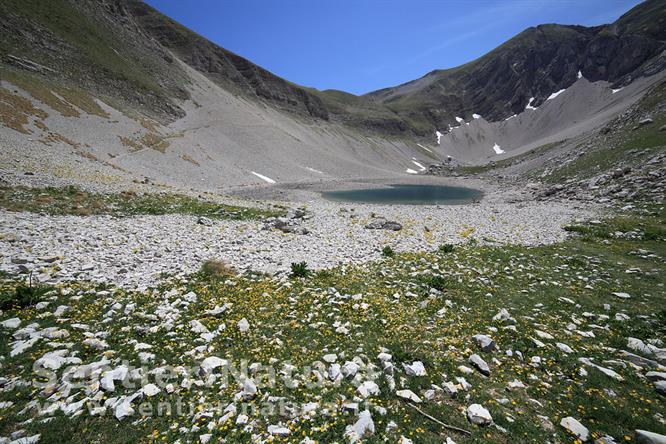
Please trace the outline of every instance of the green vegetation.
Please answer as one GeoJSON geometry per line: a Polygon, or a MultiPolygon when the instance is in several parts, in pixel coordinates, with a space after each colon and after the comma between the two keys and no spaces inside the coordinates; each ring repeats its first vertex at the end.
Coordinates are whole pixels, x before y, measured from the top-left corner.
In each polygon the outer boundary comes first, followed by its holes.
{"type": "Polygon", "coordinates": [[[617,217],[603,223],[572,225],[564,228],[567,231],[580,234],[584,240],[592,242],[599,240],[607,240],[615,238],[629,237],[649,241],[658,241],[666,239],[666,220],[653,218],[645,218],[625,217],[617,217]]]}
{"type": "MultiPolygon", "coordinates": [[[[103,416],[55,414],[52,422],[25,420],[46,417],[25,406],[32,400],[46,401],[52,392],[18,384],[0,392],[0,401],[11,401],[0,419],[0,433],[3,437],[20,428],[49,442],[147,442],[198,441],[198,434],[212,433],[212,441],[247,442],[252,432],[266,437],[268,425],[283,424],[291,434],[274,442],[299,442],[306,436],[321,442],[342,442],[346,427],[354,423],[358,415],[342,407],[360,393],[356,386],[368,376],[366,364],[382,365],[377,356],[382,350],[392,355],[396,388],[389,387],[389,374],[380,371],[375,381],[380,392],[367,398],[361,409],[370,408],[376,431],[366,442],[397,442],[402,435],[420,443],[440,443],[447,435],[460,444],[495,442],[572,442],[558,422],[571,415],[588,428],[595,439],[610,434],[619,442],[633,440],[635,428],[666,433],[659,416],[666,410],[666,401],[638,369],[626,364],[620,350],[627,349],[627,338],[658,339],[666,335],[663,290],[666,283],[666,210],[662,206],[645,208],[620,217],[570,228],[576,234],[561,244],[538,247],[460,245],[447,253],[400,253],[392,260],[307,273],[307,263],[292,264],[292,273],[302,279],[290,280],[262,276],[236,275],[214,280],[202,273],[183,280],[166,281],[157,288],[139,292],[74,283],[43,298],[50,304],[44,312],[31,307],[4,311],[2,320],[19,316],[23,324],[67,329],[71,353],[87,364],[108,357],[113,367],[124,361],[141,366],[135,343],[148,344],[154,359],[147,369],[165,366],[198,366],[204,357],[217,356],[236,362],[244,359],[280,370],[287,364],[295,367],[297,388],[279,381],[275,386],[258,386],[257,396],[233,401],[240,388],[236,383],[184,384],[184,376],[171,376],[176,391],[134,401],[135,413],[119,422],[108,407],[103,416]],[[346,377],[334,384],[326,377],[329,365],[321,362],[326,353],[335,353],[340,364],[354,359],[363,364],[358,382],[346,377]],[[275,411],[258,410],[270,395],[298,405],[316,403],[314,412],[293,421],[275,411]],[[471,436],[444,429],[408,405],[394,390],[411,389],[424,401],[417,407],[442,422],[471,431],[471,436]],[[488,408],[495,423],[506,430],[470,425],[462,412],[473,402],[488,408]],[[180,400],[194,409],[157,417],[140,412],[140,402],[150,406],[180,400]],[[251,433],[236,424],[238,415],[224,417],[212,407],[233,402],[255,422],[251,433]],[[490,365],[490,377],[459,371],[472,353],[479,353],[490,365]],[[464,377],[471,386],[452,398],[439,389],[426,399],[425,391],[448,382],[458,384],[456,377],[464,377]],[[480,333],[491,334],[501,351],[481,353],[471,336],[480,333]],[[401,366],[419,360],[425,365],[426,376],[407,376],[401,366]],[[102,332],[107,348],[97,349],[83,343],[93,332],[102,332]],[[617,380],[578,360],[583,357],[620,375],[617,380]],[[59,321],[48,312],[61,305],[68,305],[67,320],[59,321]],[[176,309],[179,318],[165,331],[163,313],[176,309]],[[191,324],[194,319],[213,334],[204,342],[191,324]],[[513,320],[492,319],[505,308],[513,320]],[[563,351],[555,342],[566,343],[574,352],[563,351]],[[525,388],[506,388],[517,379],[525,388]],[[615,297],[614,292],[628,293],[631,299],[615,297]],[[325,376],[319,386],[314,368],[325,376]],[[241,320],[248,320],[249,328],[240,330],[241,320]],[[203,352],[192,351],[203,343],[203,352]]],[[[0,350],[4,350],[3,377],[36,380],[32,365],[36,359],[57,348],[58,339],[33,343],[28,351],[8,356],[17,339],[1,331],[0,350]]],[[[135,393],[117,383],[115,391],[101,399],[135,393]]],[[[68,403],[84,399],[84,390],[72,389],[68,403]]],[[[4,289],[23,285],[5,275],[4,289]]],[[[197,372],[192,379],[206,379],[197,372]]],[[[218,265],[206,265],[213,273],[218,265]]]]}
{"type": "Polygon", "coordinates": [[[303,278],[307,277],[312,273],[308,266],[307,262],[303,261],[298,263],[291,263],[291,276],[297,278],[303,278]]]}
{"type": "MultiPolygon", "coordinates": [[[[33,284],[32,280],[32,276],[30,276],[27,285],[24,283],[20,283],[9,289],[0,287],[0,310],[4,311],[11,310],[20,310],[29,307],[31,307],[41,301],[45,294],[52,290],[52,287],[41,285],[33,284]]],[[[0,276],[0,278],[5,279],[5,276],[0,276]]]]}
{"type": "Polygon", "coordinates": [[[53,215],[77,215],[82,216],[106,214],[117,216],[181,214],[235,220],[258,219],[282,215],[283,211],[275,211],[221,204],[183,195],[169,194],[138,194],[134,192],[125,192],[114,194],[99,194],[85,191],[73,186],[67,186],[60,188],[51,187],[43,188],[11,187],[0,187],[0,207],[12,211],[38,212],[53,215]]]}
{"type": "Polygon", "coordinates": [[[393,249],[389,246],[385,246],[382,250],[382,254],[384,257],[391,258],[395,256],[395,253],[393,249]]]}
{"type": "Polygon", "coordinates": [[[454,251],[454,245],[452,244],[443,244],[438,247],[439,252],[444,253],[450,253],[454,251]]]}
{"type": "MultiPolygon", "coordinates": [[[[163,93],[161,88],[154,80],[142,61],[138,59],[129,60],[125,57],[131,54],[126,45],[111,32],[106,24],[95,22],[66,0],[52,0],[48,1],[32,0],[5,0],[1,11],[7,11],[22,16],[44,28],[73,47],[86,62],[107,75],[129,82],[135,87],[160,95],[163,93]]],[[[42,63],[49,64],[47,51],[37,52],[38,45],[27,45],[23,42],[14,40],[11,35],[0,43],[0,50],[10,53],[16,53],[16,45],[25,45],[19,54],[23,54],[42,63]]],[[[78,69],[75,65],[69,69],[78,69]]]]}
{"type": "Polygon", "coordinates": [[[5,69],[0,69],[0,77],[26,91],[36,100],[45,104],[67,117],[80,117],[80,112],[76,109],[78,108],[89,114],[101,117],[108,118],[109,114],[103,110],[90,94],[78,88],[66,88],[54,82],[45,80],[33,74],[5,69]],[[58,97],[57,94],[63,98],[58,97]]]}

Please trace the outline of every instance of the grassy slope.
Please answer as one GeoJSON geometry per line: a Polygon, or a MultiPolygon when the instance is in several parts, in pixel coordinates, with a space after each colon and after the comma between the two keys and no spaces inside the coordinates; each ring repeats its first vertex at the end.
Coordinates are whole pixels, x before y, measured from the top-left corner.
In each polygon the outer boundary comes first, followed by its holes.
{"type": "Polygon", "coordinates": [[[129,192],[103,195],[84,191],[72,186],[61,188],[49,188],[0,187],[0,207],[12,211],[23,211],[43,213],[53,215],[74,215],[83,216],[105,214],[120,216],[178,214],[183,214],[215,218],[241,220],[279,216],[282,212],[221,204],[181,195],[169,194],[137,194],[129,192]]]}
{"type": "MultiPolygon", "coordinates": [[[[159,95],[163,91],[141,63],[136,63],[126,58],[128,54],[125,43],[119,40],[104,26],[95,22],[75,8],[66,0],[51,0],[47,2],[36,0],[5,0],[3,5],[8,10],[33,22],[38,24],[52,33],[58,38],[70,45],[83,57],[85,61],[108,76],[114,77],[128,81],[133,87],[147,90],[159,95]]],[[[29,58],[33,58],[48,65],[51,57],[48,52],[40,50],[35,52],[36,45],[27,45],[16,48],[14,40],[3,39],[2,49],[12,54],[18,49],[29,58]]],[[[75,65],[69,69],[77,69],[75,65]]]]}
{"type": "Polygon", "coordinates": [[[94,2],[88,3],[65,0],[42,1],[36,0],[5,0],[0,5],[0,14],[4,15],[2,25],[10,30],[10,34],[0,40],[0,58],[7,54],[27,59],[45,66],[52,71],[31,73],[10,64],[0,64],[0,78],[12,82],[15,77],[41,88],[79,90],[84,94],[101,97],[108,103],[131,114],[145,114],[162,121],[169,121],[183,113],[174,104],[176,100],[186,99],[188,95],[183,86],[188,80],[182,71],[165,52],[160,51],[146,36],[134,33],[133,27],[107,16],[103,4],[94,2]]]}
{"type": "MultiPolygon", "coordinates": [[[[156,292],[137,293],[112,288],[104,297],[82,282],[64,286],[70,294],[52,294],[50,307],[70,305],[69,319],[61,322],[32,308],[3,314],[3,319],[18,315],[25,325],[31,322],[68,329],[71,336],[59,342],[69,342],[83,362],[97,361],[105,353],[82,345],[83,333],[70,325],[76,321],[107,332],[111,359],[139,364],[130,340],[151,344],[158,365],[197,365],[198,359],[186,353],[202,343],[187,323],[197,318],[212,331],[225,325],[203,356],[215,355],[237,361],[242,359],[280,367],[288,361],[300,371],[330,352],[346,355],[339,363],[359,355],[364,363],[380,364],[376,356],[384,346],[394,356],[396,382],[418,392],[463,375],[456,369],[473,353],[480,353],[490,364],[492,376],[466,375],[473,388],[453,399],[440,393],[419,407],[441,421],[473,431],[470,437],[446,431],[408,406],[393,393],[383,375],[376,379],[382,394],[370,398],[370,403],[388,409],[385,417],[373,411],[376,433],[368,442],[396,441],[401,434],[421,443],[437,443],[449,435],[459,443],[572,441],[558,424],[562,417],[573,416],[589,428],[594,437],[611,434],[618,439],[632,439],[636,427],[666,434],[666,427],[654,416],[666,410],[666,402],[634,368],[602,362],[620,359],[615,349],[626,348],[626,337],[633,336],[644,340],[665,336],[663,296],[666,272],[666,212],[663,206],[598,225],[573,228],[582,234],[561,244],[536,248],[463,246],[448,254],[403,254],[377,263],[322,271],[310,277],[283,283],[277,279],[246,276],[217,280],[198,275],[185,282],[167,282],[156,292]],[[181,317],[174,330],[149,332],[143,329],[160,324],[150,318],[164,300],[171,302],[194,290],[199,299],[180,309],[181,317]],[[506,433],[493,427],[481,428],[469,425],[460,411],[474,402],[483,404],[506,433]],[[502,350],[522,350],[524,361],[500,352],[485,354],[478,350],[470,336],[489,332],[490,326],[500,329],[492,335],[502,350]],[[624,381],[616,381],[588,367],[589,376],[581,376],[577,357],[587,357],[622,374],[624,381]],[[429,375],[422,377],[405,377],[401,364],[422,360],[429,375]],[[491,319],[503,307],[515,318],[516,332],[504,329],[507,324],[491,319]],[[137,304],[133,314],[106,314],[113,303],[137,304]],[[233,306],[220,317],[204,315],[204,310],[228,303],[233,306]],[[536,329],[554,335],[555,340],[541,339],[545,347],[535,345],[536,329]],[[556,426],[553,431],[543,429],[537,415],[547,415],[556,426]],[[250,333],[242,334],[235,325],[244,316],[251,324],[250,333]],[[576,351],[568,356],[553,345],[557,341],[566,343],[576,351]],[[528,388],[509,391],[505,386],[517,378],[528,388]],[[616,291],[628,292],[633,298],[625,301],[610,295],[616,291]],[[336,320],[348,326],[349,334],[336,333],[336,320]],[[361,298],[336,297],[328,288],[361,298]],[[577,330],[594,332],[595,338],[583,337],[570,328],[577,330]],[[615,313],[626,313],[630,321],[615,321],[615,313]],[[384,431],[389,421],[396,421],[398,430],[384,431]],[[539,366],[530,364],[534,355],[543,358],[539,366]],[[627,268],[641,268],[639,274],[627,274],[627,268]],[[619,230],[634,232],[618,237],[614,233],[619,230]],[[430,296],[433,288],[443,293],[430,296]]],[[[67,418],[60,413],[52,423],[17,424],[33,415],[19,412],[29,400],[46,398],[36,388],[20,387],[0,393],[0,400],[15,402],[0,418],[0,434],[5,435],[20,427],[43,435],[43,442],[115,442],[193,440],[206,429],[192,434],[178,431],[178,427],[205,426],[223,413],[205,414],[218,403],[225,407],[239,389],[233,383],[228,386],[192,387],[168,396],[164,391],[148,402],[173,401],[179,396],[199,407],[184,416],[143,417],[139,414],[120,422],[109,416],[67,418]]],[[[341,440],[346,426],[354,422],[357,416],[340,411],[340,404],[353,398],[357,390],[351,380],[311,388],[312,374],[304,369],[298,390],[280,383],[270,388],[260,388],[260,395],[284,396],[289,402],[333,402],[331,412],[292,422],[275,414],[250,414],[257,433],[264,433],[268,424],[287,423],[293,435],[277,442],[299,442],[305,435],[322,442],[341,440]]],[[[32,380],[31,362],[51,349],[44,340],[25,353],[4,361],[3,377],[32,380]]],[[[212,427],[213,441],[247,442],[250,437],[230,420],[212,427]]],[[[12,338],[5,331],[0,338],[0,349],[6,357],[12,338]]],[[[236,404],[240,407],[262,407],[260,397],[236,404]]],[[[3,287],[9,292],[17,281],[7,278],[3,287]]],[[[133,393],[137,388],[114,392],[133,393]]]]}

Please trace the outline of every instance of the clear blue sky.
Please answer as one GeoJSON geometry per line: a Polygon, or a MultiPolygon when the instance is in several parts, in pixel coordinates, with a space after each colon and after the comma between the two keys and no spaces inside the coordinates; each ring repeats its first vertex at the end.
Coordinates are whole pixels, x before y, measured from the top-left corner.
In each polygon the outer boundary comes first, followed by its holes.
{"type": "Polygon", "coordinates": [[[422,76],[429,71],[457,66],[477,58],[528,27],[546,23],[577,24],[589,26],[613,22],[626,11],[641,1],[637,0],[146,0],[150,5],[209,39],[292,82],[321,89],[337,89],[359,94],[402,83],[422,76]]]}

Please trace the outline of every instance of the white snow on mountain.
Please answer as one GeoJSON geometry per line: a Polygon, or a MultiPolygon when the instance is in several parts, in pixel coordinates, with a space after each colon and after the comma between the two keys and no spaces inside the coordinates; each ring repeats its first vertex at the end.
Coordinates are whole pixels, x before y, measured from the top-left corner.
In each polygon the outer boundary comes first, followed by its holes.
{"type": "Polygon", "coordinates": [[[276,182],[276,181],[268,177],[258,173],[251,171],[252,174],[265,181],[268,183],[275,184],[276,182]]]}
{"type": "Polygon", "coordinates": [[[426,167],[425,167],[420,163],[414,160],[412,160],[412,163],[419,167],[422,170],[420,171],[425,171],[426,169],[426,167]]]}
{"type": "MultiPolygon", "coordinates": [[[[418,144],[416,145],[427,151],[432,153],[433,151],[426,147],[421,144],[416,143],[418,144]]],[[[439,143],[439,139],[440,139],[442,134],[438,131],[437,130],[436,134],[439,134],[438,139],[438,145],[439,143]]]]}
{"type": "Polygon", "coordinates": [[[562,89],[556,92],[551,94],[546,100],[551,100],[555,98],[564,92],[567,89],[562,89]]]}

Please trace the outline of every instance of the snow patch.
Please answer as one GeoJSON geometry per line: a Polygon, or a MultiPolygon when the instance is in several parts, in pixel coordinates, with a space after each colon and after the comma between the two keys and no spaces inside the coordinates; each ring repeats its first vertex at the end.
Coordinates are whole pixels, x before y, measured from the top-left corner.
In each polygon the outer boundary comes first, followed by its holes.
{"type": "Polygon", "coordinates": [[[319,174],[323,174],[323,172],[319,170],[309,167],[304,167],[308,170],[312,172],[318,173],[319,174]]]}
{"type": "Polygon", "coordinates": [[[426,169],[422,164],[414,160],[412,160],[412,163],[419,167],[422,170],[420,171],[425,171],[426,169]]]}
{"type": "Polygon", "coordinates": [[[497,155],[505,153],[505,151],[501,149],[501,148],[496,142],[493,147],[493,149],[497,155]]]}
{"type": "Polygon", "coordinates": [[[482,116],[478,114],[474,114],[471,116],[475,119],[480,119],[481,117],[482,116]]]}
{"type": "Polygon", "coordinates": [[[406,172],[410,174],[418,174],[418,172],[412,169],[407,169],[406,172]]]}
{"type": "Polygon", "coordinates": [[[546,100],[551,100],[555,98],[564,92],[567,89],[562,89],[556,92],[551,94],[546,100]]]}
{"type": "Polygon", "coordinates": [[[622,90],[624,88],[619,88],[617,89],[613,89],[611,90],[612,94],[614,94],[622,90]]]}
{"type": "Polygon", "coordinates": [[[268,177],[258,173],[251,171],[252,174],[265,181],[268,183],[275,184],[276,182],[276,181],[268,177]]]}
{"type": "Polygon", "coordinates": [[[535,99],[535,97],[531,97],[525,109],[526,110],[535,110],[538,108],[533,106],[532,107],[532,103],[535,99]]]}
{"type": "Polygon", "coordinates": [[[440,140],[443,135],[442,133],[437,130],[435,133],[437,138],[437,142],[438,146],[440,144],[440,140]]]}
{"type": "Polygon", "coordinates": [[[518,115],[514,114],[505,119],[505,121],[507,121],[517,116],[518,115]]]}
{"type": "Polygon", "coordinates": [[[464,119],[463,119],[459,117],[455,117],[455,118],[457,122],[462,124],[463,122],[464,124],[464,119]]]}
{"type": "Polygon", "coordinates": [[[579,79],[583,78],[583,75],[580,69],[577,74],[577,78],[579,79]]]}
{"type": "MultiPolygon", "coordinates": [[[[418,146],[422,148],[427,151],[428,151],[432,153],[432,152],[433,151],[428,148],[422,145],[417,143],[417,147],[418,146]]],[[[441,137],[441,134],[442,133],[436,132],[440,134],[441,137]]]]}

